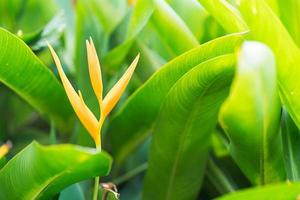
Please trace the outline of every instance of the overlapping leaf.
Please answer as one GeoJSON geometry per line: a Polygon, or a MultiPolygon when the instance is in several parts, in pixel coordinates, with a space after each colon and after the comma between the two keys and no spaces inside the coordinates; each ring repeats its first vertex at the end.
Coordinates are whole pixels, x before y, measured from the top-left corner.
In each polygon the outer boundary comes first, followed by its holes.
{"type": "Polygon", "coordinates": [[[299,130],[285,109],[284,109],[282,114],[281,127],[282,140],[284,157],[287,176],[288,180],[293,181],[299,181],[300,179],[300,168],[299,170],[300,162],[300,149],[298,148],[300,144],[300,135],[299,130]]]}
{"type": "Polygon", "coordinates": [[[147,132],[151,127],[157,116],[160,107],[163,100],[172,86],[176,83],[177,80],[189,70],[199,64],[214,57],[234,52],[234,50],[241,42],[243,38],[243,34],[233,34],[211,41],[196,48],[174,59],[161,68],[141,87],[133,94],[121,110],[115,117],[110,125],[111,129],[109,131],[111,138],[111,144],[113,153],[117,162],[121,161],[147,137],[147,132]]]}
{"type": "Polygon", "coordinates": [[[238,67],[237,74],[234,80],[229,98],[225,102],[221,110],[220,121],[228,136],[230,141],[230,148],[231,154],[241,169],[249,179],[256,184],[262,184],[284,180],[285,176],[283,165],[283,159],[281,151],[281,142],[279,133],[280,109],[279,98],[277,92],[275,60],[273,55],[269,48],[262,44],[257,42],[246,42],[242,46],[238,60],[238,67]]]}
{"type": "Polygon", "coordinates": [[[33,53],[25,43],[15,36],[5,30],[0,28],[0,81],[15,92],[41,113],[51,117],[63,126],[67,126],[72,114],[71,108],[62,87],[54,75],[33,53]]]}
{"type": "Polygon", "coordinates": [[[276,62],[280,95],[282,102],[299,128],[300,126],[300,105],[299,101],[300,93],[300,68],[297,66],[300,61],[300,51],[288,32],[275,14],[265,1],[257,0],[241,0],[240,3],[239,8],[244,19],[248,25],[250,30],[250,36],[252,39],[260,41],[268,45],[272,50],[276,58],[276,62]]]}
{"type": "Polygon", "coordinates": [[[216,20],[228,33],[237,32],[247,31],[248,29],[247,25],[244,21],[240,15],[239,11],[228,2],[224,0],[218,0],[214,1],[208,0],[198,0],[208,11],[216,20]]]}
{"type": "Polygon", "coordinates": [[[161,109],[155,129],[150,152],[149,165],[145,181],[144,200],[150,200],[154,199],[161,200],[178,200],[195,199],[200,189],[205,169],[206,162],[210,145],[211,134],[216,126],[219,107],[227,96],[234,71],[235,56],[232,54],[217,57],[204,62],[195,67],[185,74],[171,89],[165,99],[161,109]]]}

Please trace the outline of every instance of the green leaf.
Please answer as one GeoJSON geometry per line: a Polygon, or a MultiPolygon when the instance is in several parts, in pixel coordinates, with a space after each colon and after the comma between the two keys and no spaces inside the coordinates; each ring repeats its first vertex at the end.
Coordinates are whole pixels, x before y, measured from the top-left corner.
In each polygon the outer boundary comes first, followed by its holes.
{"type": "Polygon", "coordinates": [[[284,157],[285,161],[285,165],[287,174],[287,178],[292,181],[299,181],[300,179],[300,168],[299,170],[300,162],[300,151],[299,147],[300,143],[300,135],[299,130],[285,109],[283,109],[281,124],[281,129],[283,148],[284,157]]]}
{"type": "Polygon", "coordinates": [[[126,1],[114,0],[90,0],[90,3],[92,8],[94,12],[93,12],[101,23],[105,32],[107,33],[111,33],[121,21],[125,15],[127,10],[127,8],[126,10],[127,5],[126,1]]]}
{"type": "Polygon", "coordinates": [[[198,40],[202,38],[205,33],[205,29],[208,27],[204,27],[205,23],[204,23],[207,18],[209,14],[206,11],[200,4],[200,3],[194,0],[184,0],[186,1],[178,0],[166,0],[179,16],[183,19],[186,24],[196,37],[198,40]]]}
{"type": "Polygon", "coordinates": [[[262,184],[279,181],[284,179],[285,175],[283,167],[283,159],[281,151],[281,143],[279,131],[278,132],[280,117],[280,107],[276,84],[276,70],[274,57],[270,49],[264,45],[258,42],[247,42],[243,44],[239,53],[237,73],[232,85],[230,95],[222,107],[220,116],[220,120],[223,127],[228,135],[230,142],[230,151],[232,156],[249,180],[256,184],[262,184]]]}
{"type": "Polygon", "coordinates": [[[65,189],[60,193],[59,200],[71,200],[69,199],[76,200],[85,200],[84,194],[82,190],[82,189],[78,183],[74,184],[70,186],[65,189]]]}
{"type": "Polygon", "coordinates": [[[64,92],[63,88],[53,74],[32,52],[26,44],[18,38],[4,29],[0,28],[0,81],[15,92],[41,113],[51,117],[60,125],[66,127],[72,115],[71,107],[64,92]]]}
{"type": "Polygon", "coordinates": [[[180,77],[192,68],[205,61],[224,54],[233,53],[235,48],[242,42],[243,34],[233,34],[216,39],[191,50],[176,58],[162,67],[142,86],[130,97],[122,109],[114,118],[110,126],[109,133],[111,137],[111,146],[116,162],[120,162],[143,141],[148,136],[149,132],[148,132],[156,118],[160,108],[161,104],[167,93],[180,77]]]}
{"type": "Polygon", "coordinates": [[[134,40],[139,34],[141,32],[148,22],[152,14],[154,9],[154,5],[153,0],[137,0],[137,1],[132,14],[130,20],[128,27],[128,32],[127,30],[125,41],[121,44],[111,50],[104,56],[103,61],[105,67],[109,70],[113,70],[120,69],[122,63],[126,57],[132,45],[134,40]]]}
{"type": "Polygon", "coordinates": [[[131,17],[129,26],[127,34],[127,39],[129,39],[133,38],[139,34],[148,22],[153,12],[154,8],[154,4],[153,0],[137,0],[136,4],[134,8],[133,13],[131,17]]]}
{"type": "Polygon", "coordinates": [[[15,33],[19,32],[21,34],[30,34],[42,29],[51,19],[55,15],[57,8],[54,0],[30,0],[22,1],[0,0],[0,23],[1,27],[7,28],[9,30],[15,33]]]}
{"type": "Polygon", "coordinates": [[[229,3],[227,1],[223,0],[218,0],[214,1],[208,0],[198,0],[216,20],[228,33],[238,32],[247,31],[248,29],[247,25],[244,21],[240,15],[239,11],[229,3]]]}
{"type": "Polygon", "coordinates": [[[12,200],[21,198],[25,200],[34,199],[47,199],[56,194],[64,188],[69,185],[76,182],[98,176],[104,176],[109,173],[111,164],[111,159],[108,154],[91,149],[67,144],[63,145],[43,146],[34,141],[24,149],[6,164],[0,171],[0,199],[12,200]]]}
{"type": "Polygon", "coordinates": [[[282,184],[270,185],[264,187],[260,187],[248,189],[234,193],[215,199],[218,200],[240,200],[244,199],[251,200],[256,200],[260,199],[267,200],[294,200],[298,198],[299,198],[300,184],[300,183],[280,183],[282,184]]]}
{"type": "Polygon", "coordinates": [[[283,23],[296,43],[297,43],[298,47],[300,47],[300,20],[299,16],[300,10],[300,1],[296,0],[284,0],[286,1],[277,0],[278,7],[280,15],[280,17],[283,23]]]}
{"type": "Polygon", "coordinates": [[[230,84],[234,73],[235,57],[232,53],[214,58],[200,64],[189,71],[177,82],[168,93],[163,104],[155,127],[151,146],[149,162],[149,167],[146,174],[144,196],[144,200],[177,200],[196,199],[201,186],[211,141],[210,142],[211,135],[217,123],[217,119],[219,108],[229,92],[230,84]]]}
{"type": "Polygon", "coordinates": [[[52,44],[56,43],[59,39],[63,32],[65,27],[64,20],[64,13],[60,12],[40,30],[36,31],[37,32],[30,34],[22,35],[19,37],[35,51],[41,50],[43,48],[47,46],[46,41],[52,44]]]}
{"type": "Polygon", "coordinates": [[[241,0],[239,8],[250,29],[250,35],[251,39],[260,41],[268,45],[272,50],[275,55],[276,59],[278,85],[279,85],[280,98],[291,116],[299,128],[300,126],[300,105],[299,101],[300,93],[300,71],[298,65],[300,62],[300,52],[293,40],[278,18],[273,12],[271,8],[263,1],[259,0],[241,0]]]}
{"type": "Polygon", "coordinates": [[[151,18],[151,22],[155,26],[157,30],[160,35],[168,45],[174,54],[175,55],[179,55],[182,53],[195,47],[199,44],[196,38],[184,22],[177,14],[168,4],[168,3],[162,0],[154,0],[155,4],[155,9],[153,13],[151,18]]]}

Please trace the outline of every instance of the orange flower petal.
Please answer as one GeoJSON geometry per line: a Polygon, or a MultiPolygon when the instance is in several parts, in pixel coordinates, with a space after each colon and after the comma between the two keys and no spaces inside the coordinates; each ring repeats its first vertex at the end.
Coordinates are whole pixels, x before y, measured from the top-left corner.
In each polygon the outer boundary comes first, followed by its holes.
{"type": "Polygon", "coordinates": [[[99,133],[98,124],[97,120],[93,114],[89,109],[84,102],[83,98],[80,98],[80,95],[79,97],[69,81],[64,72],[59,59],[57,55],[53,49],[50,44],[48,44],[49,50],[50,48],[51,53],[56,65],[61,79],[67,95],[72,106],[76,114],[81,122],[88,131],[93,138],[96,144],[96,146],[100,144],[99,136],[100,138],[99,133]]]}
{"type": "Polygon", "coordinates": [[[130,66],[123,75],[120,79],[109,92],[105,97],[103,101],[103,117],[106,117],[111,111],[119,100],[121,96],[126,88],[130,80],[137,65],[139,58],[139,53],[130,66]]]}
{"type": "Polygon", "coordinates": [[[101,111],[102,104],[102,100],[103,86],[102,81],[101,70],[100,65],[95,47],[91,38],[90,37],[90,42],[88,41],[86,41],[87,54],[89,67],[89,71],[91,83],[95,94],[97,98],[99,103],[100,109],[101,111]]]}

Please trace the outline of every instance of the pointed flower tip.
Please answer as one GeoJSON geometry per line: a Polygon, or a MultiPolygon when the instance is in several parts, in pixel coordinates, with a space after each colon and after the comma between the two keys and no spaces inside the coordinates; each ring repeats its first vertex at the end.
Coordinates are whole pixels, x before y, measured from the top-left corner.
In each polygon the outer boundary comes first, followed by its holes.
{"type": "Polygon", "coordinates": [[[111,111],[115,106],[119,100],[121,96],[124,92],[133,74],[138,62],[139,58],[140,55],[138,54],[134,60],[123,75],[119,80],[113,87],[105,97],[103,101],[103,116],[106,117],[111,111]]]}
{"type": "Polygon", "coordinates": [[[90,35],[89,39],[90,43],[93,43],[92,37],[90,35]]]}
{"type": "Polygon", "coordinates": [[[89,42],[89,40],[86,40],[86,48],[88,49],[90,45],[89,42]]]}

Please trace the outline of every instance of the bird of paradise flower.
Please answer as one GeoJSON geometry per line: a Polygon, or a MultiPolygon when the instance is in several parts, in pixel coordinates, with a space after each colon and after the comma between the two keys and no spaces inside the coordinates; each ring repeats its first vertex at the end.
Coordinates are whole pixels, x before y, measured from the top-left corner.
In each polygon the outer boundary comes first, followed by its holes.
{"type": "Polygon", "coordinates": [[[87,39],[86,43],[88,63],[89,73],[91,84],[94,92],[97,98],[101,115],[99,121],[85,103],[80,91],[76,92],[65,74],[59,59],[52,46],[48,44],[51,53],[56,65],[58,72],[67,95],[70,102],[77,116],[81,122],[93,139],[95,143],[97,149],[101,149],[101,129],[105,119],[118,102],[121,96],[125,90],[133,74],[138,62],[139,58],[139,53],[136,57],[132,63],[123,75],[119,80],[107,94],[103,100],[103,88],[101,70],[99,61],[95,47],[91,38],[89,42],[87,39]]]}

